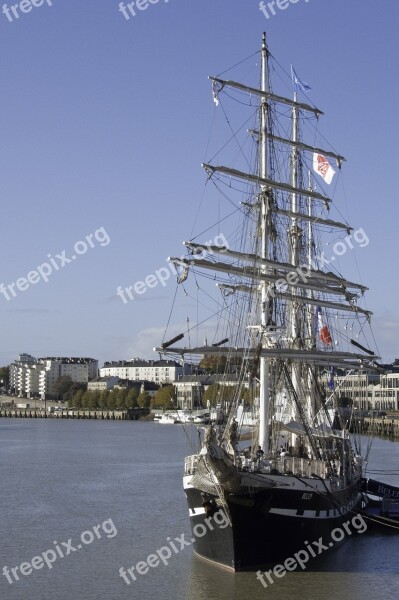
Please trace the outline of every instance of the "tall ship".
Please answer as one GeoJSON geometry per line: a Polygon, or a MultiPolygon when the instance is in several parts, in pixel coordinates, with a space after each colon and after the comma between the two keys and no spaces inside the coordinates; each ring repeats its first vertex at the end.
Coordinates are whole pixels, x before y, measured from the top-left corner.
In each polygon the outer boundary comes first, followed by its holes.
{"type": "MultiPolygon", "coordinates": [[[[355,516],[362,501],[361,481],[364,462],[357,439],[350,434],[339,404],[333,376],[379,368],[378,357],[367,342],[371,313],[361,305],[366,286],[344,278],[339,268],[344,256],[369,242],[363,229],[354,230],[343,217],[325,189],[334,191],[345,159],[330,146],[322,147],[318,126],[322,112],[306,99],[309,88],[292,70],[293,96],[276,94],[270,78],[278,69],[263,36],[258,62],[260,69],[259,85],[252,86],[220,76],[210,78],[216,111],[225,111],[225,100],[234,103],[233,113],[248,110],[254,121],[245,132],[247,143],[240,143],[239,132],[228,119],[233,152],[227,153],[234,164],[226,167],[221,161],[222,151],[214,159],[203,164],[208,181],[232,210],[213,224],[215,235],[211,241],[186,240],[186,255],[169,259],[175,266],[178,286],[187,298],[190,277],[196,290],[203,291],[201,305],[210,305],[210,316],[187,326],[187,330],[160,344],[156,352],[182,360],[211,359],[225,371],[226,386],[220,385],[215,403],[224,408],[225,421],[204,427],[199,450],[185,459],[183,484],[194,534],[204,526],[207,533],[195,539],[195,551],[199,556],[236,571],[280,562],[319,538],[331,539],[330,532],[355,516]],[[251,406],[257,424],[243,435],[237,410],[246,404],[251,406]],[[230,526],[210,528],[206,525],[222,510],[230,526]],[[209,299],[211,286],[219,294],[213,305],[209,299]],[[234,225],[227,236],[228,220],[234,214],[234,225]],[[234,386],[227,385],[233,373],[237,380],[234,386]],[[192,342],[203,334],[204,343],[192,342]],[[193,330],[202,325],[196,339],[193,330]],[[202,274],[206,284],[199,284],[202,274]]],[[[204,229],[206,240],[212,229],[204,229]]]]}

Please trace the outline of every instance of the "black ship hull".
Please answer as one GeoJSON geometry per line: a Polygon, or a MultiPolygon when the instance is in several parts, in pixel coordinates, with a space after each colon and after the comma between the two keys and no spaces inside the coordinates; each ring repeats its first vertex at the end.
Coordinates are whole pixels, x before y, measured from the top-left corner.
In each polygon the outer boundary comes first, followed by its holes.
{"type": "MultiPolygon", "coordinates": [[[[281,563],[315,542],[320,543],[310,547],[310,558],[319,553],[338,545],[348,535],[356,534],[355,528],[350,529],[351,520],[357,515],[357,508],[360,506],[362,495],[354,484],[335,493],[321,493],[307,492],[302,489],[295,490],[279,488],[253,490],[249,493],[230,494],[226,501],[231,525],[227,525],[227,520],[202,507],[216,504],[217,498],[192,487],[186,487],[185,491],[189,508],[193,535],[198,531],[205,532],[201,537],[195,535],[195,552],[200,556],[222,566],[235,571],[244,570],[254,570],[260,567],[272,566],[281,563]],[[341,526],[348,522],[346,529],[341,526]]],[[[226,510],[219,506],[218,513],[226,510]]]]}

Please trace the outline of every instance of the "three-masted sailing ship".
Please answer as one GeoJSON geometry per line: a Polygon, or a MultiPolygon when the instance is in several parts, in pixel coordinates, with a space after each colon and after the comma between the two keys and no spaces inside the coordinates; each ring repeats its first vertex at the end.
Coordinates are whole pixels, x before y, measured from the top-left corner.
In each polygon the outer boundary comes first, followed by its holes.
{"type": "Polygon", "coordinates": [[[239,250],[227,245],[186,241],[187,256],[169,259],[176,264],[179,285],[184,285],[190,274],[211,273],[219,288],[218,316],[227,310],[225,338],[212,344],[179,346],[183,333],[155,349],[160,353],[180,357],[218,356],[239,379],[223,425],[206,427],[200,451],[185,459],[184,486],[193,530],[220,511],[226,514],[230,527],[207,529],[207,534],[196,539],[195,550],[201,556],[233,570],[247,569],[280,561],[301,549],[307,541],[318,540],[354,515],[361,501],[362,460],[335,404],[334,374],[375,367],[378,357],[353,334],[357,323],[359,335],[369,323],[371,313],[362,307],[359,301],[367,288],[344,278],[335,267],[333,255],[327,260],[321,249],[321,236],[330,235],[336,243],[337,254],[343,254],[344,243],[351,249],[356,242],[352,229],[347,223],[329,218],[330,198],[324,193],[321,178],[329,185],[334,174],[333,164],[340,168],[345,159],[335,152],[305,141],[300,124],[316,123],[323,113],[310,103],[299,101],[298,96],[308,88],[294,73],[295,92],[293,99],[275,94],[271,86],[270,57],[264,33],[262,44],[260,87],[254,87],[218,77],[211,77],[214,100],[217,105],[224,94],[239,93],[240,103],[252,106],[256,98],[256,125],[249,133],[256,149],[253,168],[245,170],[209,163],[203,165],[210,181],[245,194],[239,210],[250,225],[236,232],[235,238],[243,241],[239,250]],[[258,423],[248,446],[240,439],[240,425],[236,417],[245,386],[252,392],[258,423]],[[316,185],[310,174],[312,168],[318,172],[316,185]],[[279,128],[280,117],[290,123],[279,128]]]}

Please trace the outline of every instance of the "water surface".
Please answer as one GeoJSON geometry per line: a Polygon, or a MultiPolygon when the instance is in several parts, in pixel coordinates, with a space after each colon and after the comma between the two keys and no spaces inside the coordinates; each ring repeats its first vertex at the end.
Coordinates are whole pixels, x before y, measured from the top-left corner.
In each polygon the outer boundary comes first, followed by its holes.
{"type": "MultiPolygon", "coordinates": [[[[43,553],[70,539],[74,547],[78,545],[83,531],[88,541],[95,525],[109,524],[97,530],[102,535],[66,557],[57,557],[50,570],[46,565],[10,584],[3,574],[0,578],[0,597],[5,600],[156,600],[212,600],[266,598],[277,600],[336,600],[344,598],[366,600],[397,598],[399,591],[399,536],[376,533],[353,536],[338,550],[324,553],[321,564],[309,564],[305,570],[292,572],[264,588],[253,573],[232,574],[196,558],[190,546],[172,555],[167,566],[161,564],[127,585],[118,573],[121,566],[127,569],[141,561],[176,537],[192,539],[181,479],[184,456],[191,451],[189,439],[195,436],[195,429],[141,422],[30,420],[2,419],[0,423],[0,574],[6,564],[9,570],[43,553]]],[[[398,469],[399,444],[376,439],[369,463],[372,469],[398,469]]],[[[379,479],[399,485],[399,478],[381,477],[379,479]]]]}

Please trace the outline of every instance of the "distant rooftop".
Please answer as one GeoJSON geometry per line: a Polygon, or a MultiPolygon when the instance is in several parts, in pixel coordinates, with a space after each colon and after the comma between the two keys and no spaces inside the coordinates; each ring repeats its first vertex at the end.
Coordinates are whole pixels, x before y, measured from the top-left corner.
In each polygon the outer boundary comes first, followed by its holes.
{"type": "Polygon", "coordinates": [[[160,360],[156,361],[152,360],[136,359],[127,361],[123,360],[117,361],[105,362],[103,368],[124,367],[181,367],[180,363],[170,360],[160,360]]]}

